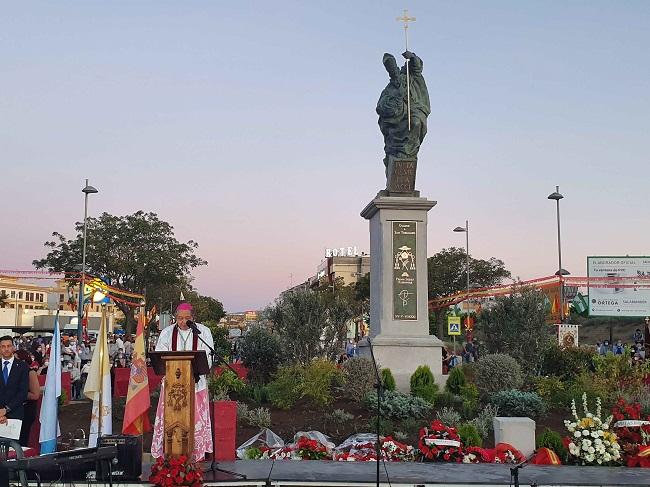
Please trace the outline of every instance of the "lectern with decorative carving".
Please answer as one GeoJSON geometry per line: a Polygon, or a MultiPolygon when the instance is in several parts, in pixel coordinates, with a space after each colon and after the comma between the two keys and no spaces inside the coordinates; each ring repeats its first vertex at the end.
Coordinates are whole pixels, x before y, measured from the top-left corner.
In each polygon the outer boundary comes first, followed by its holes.
{"type": "Polygon", "coordinates": [[[149,352],[152,364],[157,374],[165,376],[161,392],[160,400],[164,401],[164,435],[163,450],[165,455],[176,456],[184,455],[191,457],[194,448],[195,406],[195,384],[198,376],[210,373],[205,351],[163,351],[149,352]]]}

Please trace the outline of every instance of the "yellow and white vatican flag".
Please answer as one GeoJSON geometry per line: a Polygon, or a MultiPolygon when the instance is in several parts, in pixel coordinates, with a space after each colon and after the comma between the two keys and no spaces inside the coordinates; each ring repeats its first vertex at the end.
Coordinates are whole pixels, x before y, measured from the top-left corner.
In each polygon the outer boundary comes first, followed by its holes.
{"type": "Polygon", "coordinates": [[[110,357],[108,351],[106,312],[104,307],[102,313],[101,324],[91,362],[90,368],[84,390],[84,395],[93,401],[89,438],[89,447],[97,446],[98,437],[112,434],[112,396],[110,370],[110,357]]]}

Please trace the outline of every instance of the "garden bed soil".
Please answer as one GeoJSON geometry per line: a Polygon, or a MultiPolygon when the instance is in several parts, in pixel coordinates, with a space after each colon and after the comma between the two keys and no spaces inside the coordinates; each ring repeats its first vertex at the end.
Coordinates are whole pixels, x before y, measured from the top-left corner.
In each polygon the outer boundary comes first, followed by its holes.
{"type": "MultiPolygon", "coordinates": [[[[348,400],[339,399],[322,411],[307,407],[304,403],[300,403],[290,410],[281,410],[265,405],[271,412],[271,430],[286,442],[290,442],[297,431],[318,430],[330,436],[335,444],[339,444],[353,433],[370,432],[368,426],[371,415],[362,405],[348,400]],[[327,414],[337,409],[342,409],[355,417],[348,422],[335,424],[327,420],[327,414]]],[[[90,423],[91,401],[73,401],[60,409],[59,421],[62,435],[75,434],[81,427],[87,435],[90,423]]],[[[554,410],[536,423],[536,435],[540,436],[547,427],[563,435],[567,434],[563,422],[570,415],[570,411],[554,410]]],[[[238,422],[236,445],[240,445],[259,432],[259,428],[246,425],[238,422]]],[[[120,434],[122,428],[123,400],[114,402],[113,427],[114,434],[120,434]]],[[[417,447],[417,427],[426,425],[427,421],[423,420],[411,425],[411,431],[403,431],[408,435],[406,442],[417,447]]],[[[144,434],[143,440],[145,453],[151,450],[152,431],[144,434]]],[[[492,434],[484,441],[484,446],[494,446],[494,438],[492,434]]],[[[152,426],[155,418],[155,406],[151,407],[150,414],[152,426]]],[[[394,428],[399,431],[402,424],[396,423],[394,428]]],[[[436,418],[434,412],[431,418],[436,418]]],[[[251,408],[258,407],[250,404],[251,408]]]]}

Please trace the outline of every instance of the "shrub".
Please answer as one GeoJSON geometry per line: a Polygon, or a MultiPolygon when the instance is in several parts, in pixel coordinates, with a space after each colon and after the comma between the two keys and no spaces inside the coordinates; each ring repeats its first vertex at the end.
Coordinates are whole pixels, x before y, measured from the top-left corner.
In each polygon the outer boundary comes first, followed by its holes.
{"type": "Polygon", "coordinates": [[[373,364],[369,359],[362,357],[354,357],[344,362],[342,368],[345,380],[345,389],[346,395],[356,402],[362,401],[366,394],[373,389],[376,381],[375,373],[373,364]]]}
{"type": "Polygon", "coordinates": [[[276,372],[283,359],[283,353],[280,340],[277,335],[260,326],[256,326],[251,328],[248,333],[239,339],[241,357],[244,364],[249,370],[249,381],[256,383],[266,384],[276,372]]]}
{"type": "Polygon", "coordinates": [[[281,409],[289,409],[294,406],[297,401],[302,397],[301,388],[303,377],[303,368],[297,364],[292,366],[286,366],[279,369],[273,381],[268,384],[268,394],[271,404],[281,409]]]}
{"type": "Polygon", "coordinates": [[[545,412],[545,404],[539,395],[534,392],[524,392],[517,390],[504,390],[493,395],[490,402],[498,407],[500,415],[508,417],[528,417],[534,419],[542,416],[545,412]]]}
{"type": "Polygon", "coordinates": [[[444,424],[451,427],[456,427],[461,421],[461,417],[458,412],[451,408],[444,407],[436,413],[436,417],[444,424]]]}
{"type": "Polygon", "coordinates": [[[331,412],[325,415],[327,420],[335,424],[346,423],[354,419],[354,415],[351,414],[342,409],[336,409],[331,412]]]}
{"type": "Polygon", "coordinates": [[[556,343],[551,343],[542,352],[541,375],[554,375],[568,380],[576,375],[594,370],[593,361],[597,354],[595,350],[591,347],[576,347],[562,348],[556,343]]]}
{"type": "Polygon", "coordinates": [[[435,407],[438,409],[445,407],[457,408],[462,406],[463,399],[450,392],[444,391],[436,395],[434,403],[435,407]]]}
{"type": "Polygon", "coordinates": [[[483,440],[477,429],[475,425],[471,423],[463,423],[458,426],[457,432],[460,437],[462,442],[465,447],[471,446],[482,447],[483,440]]]}
{"type": "Polygon", "coordinates": [[[550,428],[545,428],[542,434],[537,438],[536,443],[536,448],[548,448],[554,451],[558,455],[562,462],[565,462],[567,457],[567,451],[563,443],[562,436],[558,433],[549,429],[550,428]]]}
{"type": "Polygon", "coordinates": [[[332,389],[343,384],[344,380],[343,373],[337,368],[335,364],[329,361],[320,359],[312,362],[304,369],[300,390],[302,397],[308,400],[311,405],[318,407],[324,407],[330,404],[334,398],[332,393],[332,389]]]}
{"type": "Polygon", "coordinates": [[[571,399],[571,393],[567,388],[567,384],[558,377],[554,376],[547,377],[539,377],[535,379],[535,391],[544,401],[549,408],[566,408],[570,405],[571,399]]]}
{"type": "Polygon", "coordinates": [[[254,426],[260,429],[267,428],[271,426],[271,415],[269,409],[261,407],[249,411],[247,418],[248,423],[252,426],[254,426]]]}
{"type": "Polygon", "coordinates": [[[268,390],[268,386],[259,384],[249,384],[239,393],[242,397],[249,401],[259,405],[269,403],[268,390]]]}
{"type": "Polygon", "coordinates": [[[435,380],[429,367],[425,365],[423,366],[419,366],[412,375],[410,379],[410,391],[413,396],[419,397],[432,404],[434,403],[438,391],[438,387],[435,383],[435,380]]]}
{"type": "Polygon", "coordinates": [[[520,366],[515,359],[505,354],[491,354],[483,357],[478,361],[474,365],[476,376],[475,383],[482,398],[487,398],[500,391],[520,388],[524,381],[522,370],[520,366]]]}
{"type": "Polygon", "coordinates": [[[469,422],[476,427],[477,431],[482,438],[485,439],[489,436],[490,433],[493,429],[493,419],[497,416],[498,412],[498,407],[489,404],[479,412],[477,416],[469,422]]]}
{"type": "Polygon", "coordinates": [[[396,391],[396,383],[391,371],[389,368],[385,368],[381,370],[381,378],[383,385],[384,389],[390,391],[396,391]]]}
{"type": "Polygon", "coordinates": [[[403,420],[399,424],[399,429],[404,432],[411,436],[417,435],[419,431],[422,427],[427,426],[426,420],[415,418],[408,418],[403,420]]]}
{"type": "MultiPolygon", "coordinates": [[[[420,418],[424,417],[430,412],[432,408],[431,404],[421,398],[405,394],[395,391],[385,391],[381,403],[381,413],[382,417],[398,420],[413,418],[420,418]]],[[[373,391],[368,394],[364,400],[366,407],[373,413],[377,414],[377,393],[373,391]]]]}
{"type": "Polygon", "coordinates": [[[375,416],[371,416],[368,420],[366,427],[368,430],[374,433],[378,430],[380,435],[389,435],[393,433],[394,429],[393,423],[388,419],[382,416],[381,418],[375,416]]]}
{"type": "Polygon", "coordinates": [[[212,401],[230,400],[230,393],[242,391],[246,385],[233,371],[227,369],[220,374],[221,375],[211,374],[208,378],[208,388],[210,399],[212,401]]]}
{"type": "Polygon", "coordinates": [[[250,411],[248,405],[245,403],[241,402],[237,402],[237,417],[238,421],[244,422],[248,423],[248,416],[250,411]]]}
{"type": "Polygon", "coordinates": [[[464,372],[462,371],[462,367],[454,367],[449,374],[447,381],[445,385],[445,390],[453,394],[457,395],[461,395],[461,389],[466,385],[467,381],[464,372]]]}

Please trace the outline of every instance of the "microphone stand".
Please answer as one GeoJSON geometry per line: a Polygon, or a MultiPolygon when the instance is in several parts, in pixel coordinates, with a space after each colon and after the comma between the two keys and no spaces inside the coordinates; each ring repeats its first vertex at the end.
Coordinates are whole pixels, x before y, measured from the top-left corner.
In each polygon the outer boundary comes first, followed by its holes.
{"type": "MultiPolygon", "coordinates": [[[[224,365],[234,373],[237,374],[236,372],[221,355],[216,352],[216,350],[201,337],[201,332],[197,329],[196,323],[192,322],[189,326],[195,336],[209,349],[213,367],[216,364],[220,364],[224,365]]],[[[234,477],[238,477],[242,479],[247,479],[247,476],[243,474],[219,468],[218,463],[215,459],[216,452],[213,450],[216,450],[215,445],[213,445],[212,459],[210,469],[213,473],[217,471],[220,472],[225,473],[234,477]]],[[[211,430],[212,436],[214,439],[214,422],[211,421],[211,430]]]]}
{"type": "MultiPolygon", "coordinates": [[[[380,463],[384,461],[381,449],[380,431],[381,409],[381,403],[383,396],[383,385],[375,357],[372,342],[368,336],[367,340],[375,373],[376,382],[375,387],[377,391],[377,405],[376,440],[376,454],[377,458],[376,465],[376,487],[379,487],[380,483],[380,463]]],[[[386,471],[386,476],[389,476],[384,463],[384,468],[386,471]]]]}
{"type": "Polygon", "coordinates": [[[514,483],[514,487],[520,487],[519,480],[519,470],[526,466],[528,462],[528,458],[522,462],[511,468],[510,467],[511,479],[514,483]]]}

